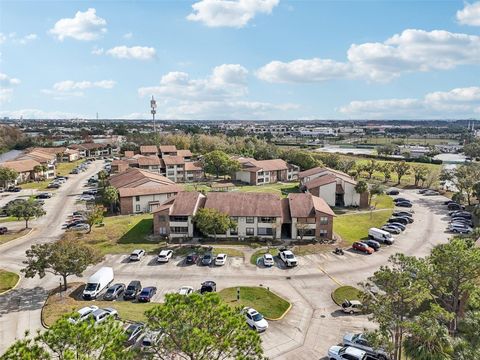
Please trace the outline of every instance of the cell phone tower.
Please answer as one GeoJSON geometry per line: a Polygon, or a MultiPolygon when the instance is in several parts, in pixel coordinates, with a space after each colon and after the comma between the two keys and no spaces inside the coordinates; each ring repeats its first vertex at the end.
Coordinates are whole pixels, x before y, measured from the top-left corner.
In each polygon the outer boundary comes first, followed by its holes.
{"type": "Polygon", "coordinates": [[[151,107],[151,111],[153,122],[153,129],[154,133],[156,133],[156,129],[155,118],[156,110],[157,106],[156,101],[152,94],[152,97],[150,103],[151,107]]]}

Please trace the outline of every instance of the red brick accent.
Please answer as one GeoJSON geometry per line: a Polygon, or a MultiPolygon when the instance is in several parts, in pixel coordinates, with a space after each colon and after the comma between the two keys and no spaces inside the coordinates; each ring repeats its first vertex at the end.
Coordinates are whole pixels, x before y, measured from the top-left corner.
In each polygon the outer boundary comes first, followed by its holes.
{"type": "Polygon", "coordinates": [[[365,192],[360,194],[360,200],[359,207],[362,208],[367,208],[369,204],[368,205],[369,192],[367,191],[365,192]]]}
{"type": "Polygon", "coordinates": [[[326,230],[328,234],[324,237],[331,240],[333,237],[333,225],[334,217],[331,215],[326,214],[321,212],[316,212],[316,223],[315,236],[318,240],[320,237],[320,230],[326,230]],[[320,224],[320,217],[327,217],[328,219],[328,223],[326,224],[320,224]]]}
{"type": "Polygon", "coordinates": [[[120,198],[120,211],[122,215],[126,215],[134,213],[133,212],[133,198],[131,197],[122,197],[124,198],[120,198]]]}
{"type": "Polygon", "coordinates": [[[159,235],[159,229],[162,227],[166,228],[167,232],[166,234],[161,234],[164,235],[169,235],[169,228],[170,230],[169,223],[169,209],[165,209],[165,210],[154,213],[153,219],[154,235],[159,235]]]}

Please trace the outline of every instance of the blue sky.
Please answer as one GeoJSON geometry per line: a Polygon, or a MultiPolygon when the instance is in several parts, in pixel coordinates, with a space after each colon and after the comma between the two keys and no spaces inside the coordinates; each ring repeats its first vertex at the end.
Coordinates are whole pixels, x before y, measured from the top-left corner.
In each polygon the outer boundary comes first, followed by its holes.
{"type": "Polygon", "coordinates": [[[256,0],[198,0],[191,1],[0,1],[0,116],[35,118],[95,117],[97,111],[101,118],[149,118],[149,99],[153,94],[158,100],[158,117],[168,119],[354,119],[480,118],[480,2],[444,1],[312,1],[256,0]]]}

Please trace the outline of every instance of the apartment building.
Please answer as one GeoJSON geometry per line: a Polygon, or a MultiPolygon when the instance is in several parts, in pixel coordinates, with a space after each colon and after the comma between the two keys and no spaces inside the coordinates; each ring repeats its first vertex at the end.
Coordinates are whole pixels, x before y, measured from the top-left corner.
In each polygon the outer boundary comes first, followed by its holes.
{"type": "Polygon", "coordinates": [[[281,159],[263,160],[259,161],[252,158],[245,158],[239,157],[235,159],[241,163],[242,168],[233,175],[233,180],[240,181],[252,185],[259,185],[279,182],[279,181],[283,182],[296,180],[298,178],[299,168],[298,166],[288,163],[281,159]]]}
{"type": "MultiPolygon", "coordinates": [[[[0,167],[8,168],[17,172],[18,176],[14,183],[15,184],[19,184],[31,181],[36,180],[37,176],[34,169],[38,166],[42,166],[40,163],[32,159],[25,159],[23,160],[16,160],[8,161],[0,163],[0,167]]],[[[6,187],[12,184],[4,182],[0,184],[1,186],[6,187]]]]}
{"type": "Polygon", "coordinates": [[[152,155],[156,156],[159,154],[157,146],[153,145],[144,145],[140,146],[140,154],[145,156],[149,156],[152,155]]]}
{"type": "Polygon", "coordinates": [[[198,210],[202,208],[215,209],[222,213],[229,215],[238,226],[234,229],[230,229],[224,234],[216,234],[220,237],[242,239],[253,237],[258,237],[268,239],[277,239],[281,238],[294,239],[332,238],[333,234],[333,212],[323,199],[314,196],[310,194],[293,194],[284,200],[272,193],[211,192],[206,195],[198,192],[181,192],[167,200],[153,211],[154,233],[171,238],[189,238],[205,236],[195,226],[193,219],[198,210]]]}
{"type": "Polygon", "coordinates": [[[71,149],[78,150],[81,158],[96,158],[115,155],[119,153],[119,149],[116,145],[112,145],[107,143],[98,143],[88,142],[90,143],[73,144],[69,146],[71,149]]]}
{"type": "Polygon", "coordinates": [[[41,178],[50,179],[56,177],[56,167],[57,157],[55,153],[49,152],[40,148],[35,148],[19,156],[14,160],[18,161],[29,160],[34,160],[42,166],[42,171],[35,171],[35,178],[41,178]]]}

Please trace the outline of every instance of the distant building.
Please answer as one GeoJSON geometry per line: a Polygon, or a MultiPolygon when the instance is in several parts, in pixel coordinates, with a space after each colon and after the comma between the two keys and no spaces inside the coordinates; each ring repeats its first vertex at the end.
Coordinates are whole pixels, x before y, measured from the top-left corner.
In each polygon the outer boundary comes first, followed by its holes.
{"type": "Polygon", "coordinates": [[[240,181],[252,185],[259,185],[287,181],[292,181],[297,179],[299,170],[298,166],[288,163],[281,159],[263,160],[257,160],[250,158],[235,157],[234,159],[238,160],[241,164],[242,168],[233,175],[233,180],[240,181]]]}

